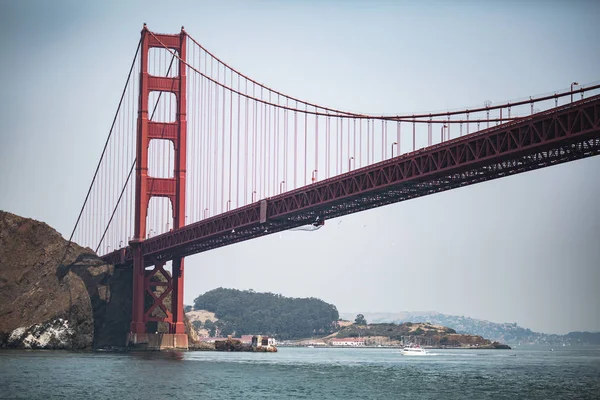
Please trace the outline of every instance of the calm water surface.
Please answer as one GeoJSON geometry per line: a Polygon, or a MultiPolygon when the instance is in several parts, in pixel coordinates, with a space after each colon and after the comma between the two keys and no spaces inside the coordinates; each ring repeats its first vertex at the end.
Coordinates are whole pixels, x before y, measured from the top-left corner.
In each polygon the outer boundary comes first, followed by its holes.
{"type": "Polygon", "coordinates": [[[230,353],[208,352],[164,353],[74,353],[54,351],[0,351],[0,398],[136,399],[189,398],[224,399],[492,399],[600,399],[600,347],[560,347],[551,352],[549,347],[520,347],[514,350],[433,350],[434,355],[419,357],[404,357],[395,349],[332,349],[280,348],[278,353],[230,353]]]}

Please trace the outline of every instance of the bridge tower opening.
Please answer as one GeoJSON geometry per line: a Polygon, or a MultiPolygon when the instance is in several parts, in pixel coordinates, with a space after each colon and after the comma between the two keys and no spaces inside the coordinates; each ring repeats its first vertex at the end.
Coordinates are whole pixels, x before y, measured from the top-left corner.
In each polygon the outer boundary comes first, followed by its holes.
{"type": "Polygon", "coordinates": [[[143,253],[141,243],[148,237],[147,226],[148,207],[152,197],[164,197],[170,200],[172,212],[173,229],[179,229],[185,225],[186,158],[186,34],[182,26],[180,34],[171,35],[151,33],[144,24],[141,34],[141,51],[138,119],[137,117],[135,211],[134,238],[129,242],[134,254],[133,277],[132,318],[128,340],[130,345],[144,345],[151,348],[188,348],[188,341],[184,326],[183,295],[184,257],[173,258],[171,276],[164,270],[165,260],[151,258],[143,253]],[[148,174],[150,144],[151,140],[167,140],[172,142],[174,150],[174,161],[172,177],[153,177],[148,174]],[[176,116],[174,121],[159,122],[152,120],[153,111],[149,109],[149,97],[154,92],[174,95],[176,100],[176,116]],[[173,52],[171,65],[178,65],[177,74],[173,74],[170,68],[164,76],[149,74],[149,59],[150,49],[166,47],[173,52]],[[155,326],[160,322],[167,323],[169,333],[158,333],[155,326]],[[152,270],[146,270],[147,265],[153,266],[152,270]],[[157,317],[156,309],[162,310],[157,317]]]}

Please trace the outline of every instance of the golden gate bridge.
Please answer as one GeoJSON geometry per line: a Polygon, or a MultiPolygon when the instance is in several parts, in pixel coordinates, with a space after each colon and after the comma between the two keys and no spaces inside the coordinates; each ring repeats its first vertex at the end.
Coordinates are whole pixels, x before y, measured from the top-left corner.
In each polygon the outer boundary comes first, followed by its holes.
{"type": "Polygon", "coordinates": [[[440,112],[396,115],[362,114],[326,107],[284,94],[246,76],[212,54],[182,28],[179,34],[157,34],[144,26],[103,151],[69,241],[94,249],[108,263],[133,269],[133,307],[130,343],[150,343],[155,333],[149,331],[149,322],[167,323],[169,333],[160,337],[174,347],[188,347],[183,322],[183,257],[200,252],[305,225],[322,225],[329,219],[401,201],[595,155],[600,152],[600,84],[581,85],[573,81],[569,89],[501,104],[483,103],[480,107],[440,112]],[[165,271],[166,262],[172,262],[171,275],[165,271]]]}

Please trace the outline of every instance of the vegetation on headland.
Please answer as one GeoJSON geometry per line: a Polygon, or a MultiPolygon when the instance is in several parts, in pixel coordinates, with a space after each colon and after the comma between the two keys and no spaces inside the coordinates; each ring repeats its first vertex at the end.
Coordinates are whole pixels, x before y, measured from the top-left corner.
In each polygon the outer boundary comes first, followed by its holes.
{"type": "Polygon", "coordinates": [[[366,319],[365,319],[363,314],[358,314],[355,319],[354,324],[359,325],[367,325],[367,323],[366,319]]]}
{"type": "MultiPolygon", "coordinates": [[[[515,323],[498,323],[462,316],[450,315],[434,312],[408,312],[386,313],[373,313],[365,312],[364,317],[371,322],[380,323],[390,323],[401,324],[407,322],[428,322],[435,325],[450,327],[460,334],[478,335],[498,342],[512,344],[525,344],[574,345],[582,344],[593,345],[600,345],[600,332],[573,332],[563,335],[540,333],[520,326],[515,323]]],[[[354,319],[354,313],[341,313],[341,317],[348,320],[354,319]]]]}
{"type": "Polygon", "coordinates": [[[339,330],[336,335],[337,338],[363,338],[366,345],[373,344],[400,345],[401,344],[413,343],[435,347],[451,347],[508,348],[477,335],[457,334],[455,330],[447,327],[425,323],[415,323],[408,322],[401,324],[388,323],[372,324],[360,324],[355,323],[344,327],[339,330]]]}
{"type": "Polygon", "coordinates": [[[414,324],[409,322],[402,324],[384,323],[380,324],[360,325],[354,324],[340,329],[336,336],[340,338],[374,336],[385,337],[393,340],[400,340],[405,336],[427,336],[455,334],[456,333],[453,329],[445,327],[426,324],[414,324]]]}
{"type": "Polygon", "coordinates": [[[336,306],[315,298],[289,298],[278,294],[268,293],[258,293],[251,290],[242,290],[219,288],[205,293],[194,300],[194,309],[214,312],[218,320],[214,324],[213,333],[219,332],[221,336],[232,335],[237,336],[255,334],[275,336],[281,340],[286,340],[310,337],[314,335],[327,335],[335,332],[337,328],[336,321],[340,318],[336,306]]]}

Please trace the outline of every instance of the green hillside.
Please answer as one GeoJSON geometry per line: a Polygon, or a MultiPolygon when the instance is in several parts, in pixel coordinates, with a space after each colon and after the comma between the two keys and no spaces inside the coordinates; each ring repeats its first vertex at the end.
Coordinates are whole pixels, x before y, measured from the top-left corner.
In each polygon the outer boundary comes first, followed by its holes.
{"type": "Polygon", "coordinates": [[[456,334],[456,331],[450,328],[424,323],[414,323],[409,322],[401,324],[387,323],[360,325],[355,324],[344,327],[335,335],[340,338],[359,337],[373,337],[377,336],[386,337],[393,340],[400,340],[404,336],[439,336],[451,334],[456,334]]]}
{"type": "Polygon", "coordinates": [[[334,332],[339,315],[336,306],[315,298],[288,298],[281,295],[270,293],[257,293],[252,290],[242,291],[234,289],[218,288],[198,296],[194,301],[194,309],[214,312],[218,320],[215,324],[219,330],[221,335],[233,334],[237,336],[249,334],[258,334],[274,336],[281,340],[296,339],[310,337],[314,335],[326,335],[334,332]]]}

